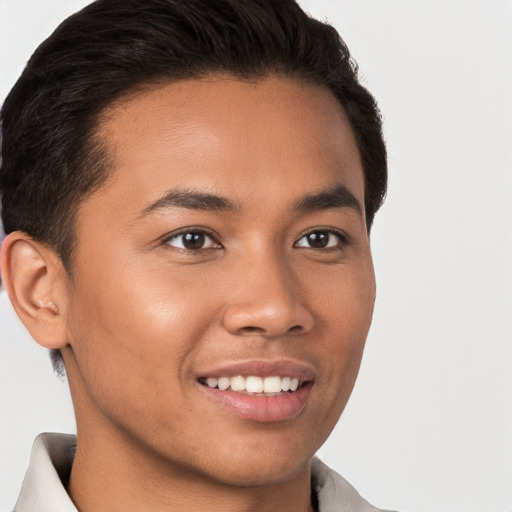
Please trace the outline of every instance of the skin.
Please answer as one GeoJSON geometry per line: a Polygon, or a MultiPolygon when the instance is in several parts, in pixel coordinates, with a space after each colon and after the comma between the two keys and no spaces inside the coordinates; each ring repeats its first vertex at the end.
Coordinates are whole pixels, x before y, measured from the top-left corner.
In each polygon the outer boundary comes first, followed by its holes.
{"type": "Polygon", "coordinates": [[[113,159],[113,170],[105,185],[81,203],[76,220],[77,243],[70,280],[55,255],[20,232],[10,235],[5,243],[3,263],[8,289],[16,309],[37,341],[50,348],[62,348],[77,419],[78,447],[69,485],[70,494],[80,511],[163,510],[310,511],[310,461],[340,417],[355,382],[373,310],[375,283],[364,213],[364,177],[354,137],[342,108],[327,89],[286,78],[270,77],[250,83],[219,75],[202,80],[183,81],[151,89],[114,104],[102,117],[99,133],[113,159]],[[212,368],[250,360],[287,360],[307,365],[315,375],[307,403],[298,414],[288,420],[265,423],[240,418],[213,402],[196,379],[212,368]],[[201,210],[172,206],[149,208],[169,190],[184,189],[221,196],[234,204],[234,211],[201,210]],[[305,197],[343,185],[361,204],[361,212],[351,205],[297,210],[296,203],[305,197]],[[208,229],[207,244],[199,250],[181,249],[178,233],[208,229]],[[327,248],[312,248],[305,234],[322,232],[330,240],[327,248]]]}

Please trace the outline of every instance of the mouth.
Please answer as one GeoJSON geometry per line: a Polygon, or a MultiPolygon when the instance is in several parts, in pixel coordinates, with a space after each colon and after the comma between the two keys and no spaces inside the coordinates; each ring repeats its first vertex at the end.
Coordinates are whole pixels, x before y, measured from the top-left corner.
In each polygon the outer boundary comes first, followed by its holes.
{"type": "Polygon", "coordinates": [[[285,362],[248,362],[205,373],[196,379],[201,388],[212,401],[220,406],[224,412],[233,413],[237,416],[246,420],[261,422],[275,422],[289,420],[298,416],[305,409],[314,381],[314,372],[306,366],[285,362]]]}

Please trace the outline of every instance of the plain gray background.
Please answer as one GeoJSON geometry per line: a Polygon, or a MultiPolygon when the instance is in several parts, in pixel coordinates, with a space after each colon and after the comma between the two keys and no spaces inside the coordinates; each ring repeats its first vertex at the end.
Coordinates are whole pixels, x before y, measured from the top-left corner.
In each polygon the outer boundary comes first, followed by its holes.
{"type": "MultiPolygon", "coordinates": [[[[379,506],[418,512],[510,512],[512,508],[512,205],[512,6],[511,0],[302,0],[301,5],[316,16],[328,20],[338,28],[358,62],[363,80],[377,98],[383,113],[389,153],[390,184],[387,202],[377,217],[371,237],[378,283],[376,310],[358,383],[339,425],[319,455],[352,482],[365,497],[379,506]]],[[[0,294],[0,510],[7,511],[13,507],[28,460],[32,439],[41,431],[74,431],[74,421],[66,383],[53,376],[46,352],[31,341],[11,310],[5,294],[0,294]]],[[[87,0],[0,0],[0,100],[5,97],[34,48],[69,14],[86,4],[87,0]]]]}

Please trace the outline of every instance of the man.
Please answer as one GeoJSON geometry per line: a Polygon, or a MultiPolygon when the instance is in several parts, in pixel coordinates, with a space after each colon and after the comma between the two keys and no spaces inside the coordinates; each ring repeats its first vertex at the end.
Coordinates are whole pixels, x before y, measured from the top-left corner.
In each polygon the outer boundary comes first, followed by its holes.
{"type": "Polygon", "coordinates": [[[47,434],[36,441],[30,466],[15,511],[181,510],[294,511],[375,510],[348,483],[313,457],[339,419],[355,381],[373,310],[375,284],[367,233],[386,189],[386,157],[378,111],[372,96],[360,85],[349,52],[333,28],[307,17],[293,1],[248,1],[98,0],[63,23],[37,50],[2,109],[2,220],[7,236],[2,249],[2,275],[13,306],[36,342],[49,349],[57,371],[65,367],[75,407],[77,438],[47,434]]]}

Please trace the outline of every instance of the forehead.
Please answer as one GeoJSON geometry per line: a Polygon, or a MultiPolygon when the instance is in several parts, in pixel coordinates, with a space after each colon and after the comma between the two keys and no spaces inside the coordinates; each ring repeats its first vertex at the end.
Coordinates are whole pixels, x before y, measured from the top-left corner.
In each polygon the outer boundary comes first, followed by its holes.
{"type": "MultiPolygon", "coordinates": [[[[203,79],[185,80],[155,87],[137,93],[115,104],[104,113],[100,125],[99,134],[113,162],[111,178],[99,193],[113,194],[116,189],[119,197],[145,200],[155,199],[169,187],[196,188],[241,200],[262,200],[269,190],[286,186],[287,194],[282,194],[283,198],[328,187],[337,182],[343,183],[363,203],[364,183],[360,158],[352,131],[342,107],[328,89],[293,79],[272,76],[255,81],[243,81],[227,76],[211,76],[203,79]]],[[[274,201],[281,196],[274,194],[274,201]]]]}

